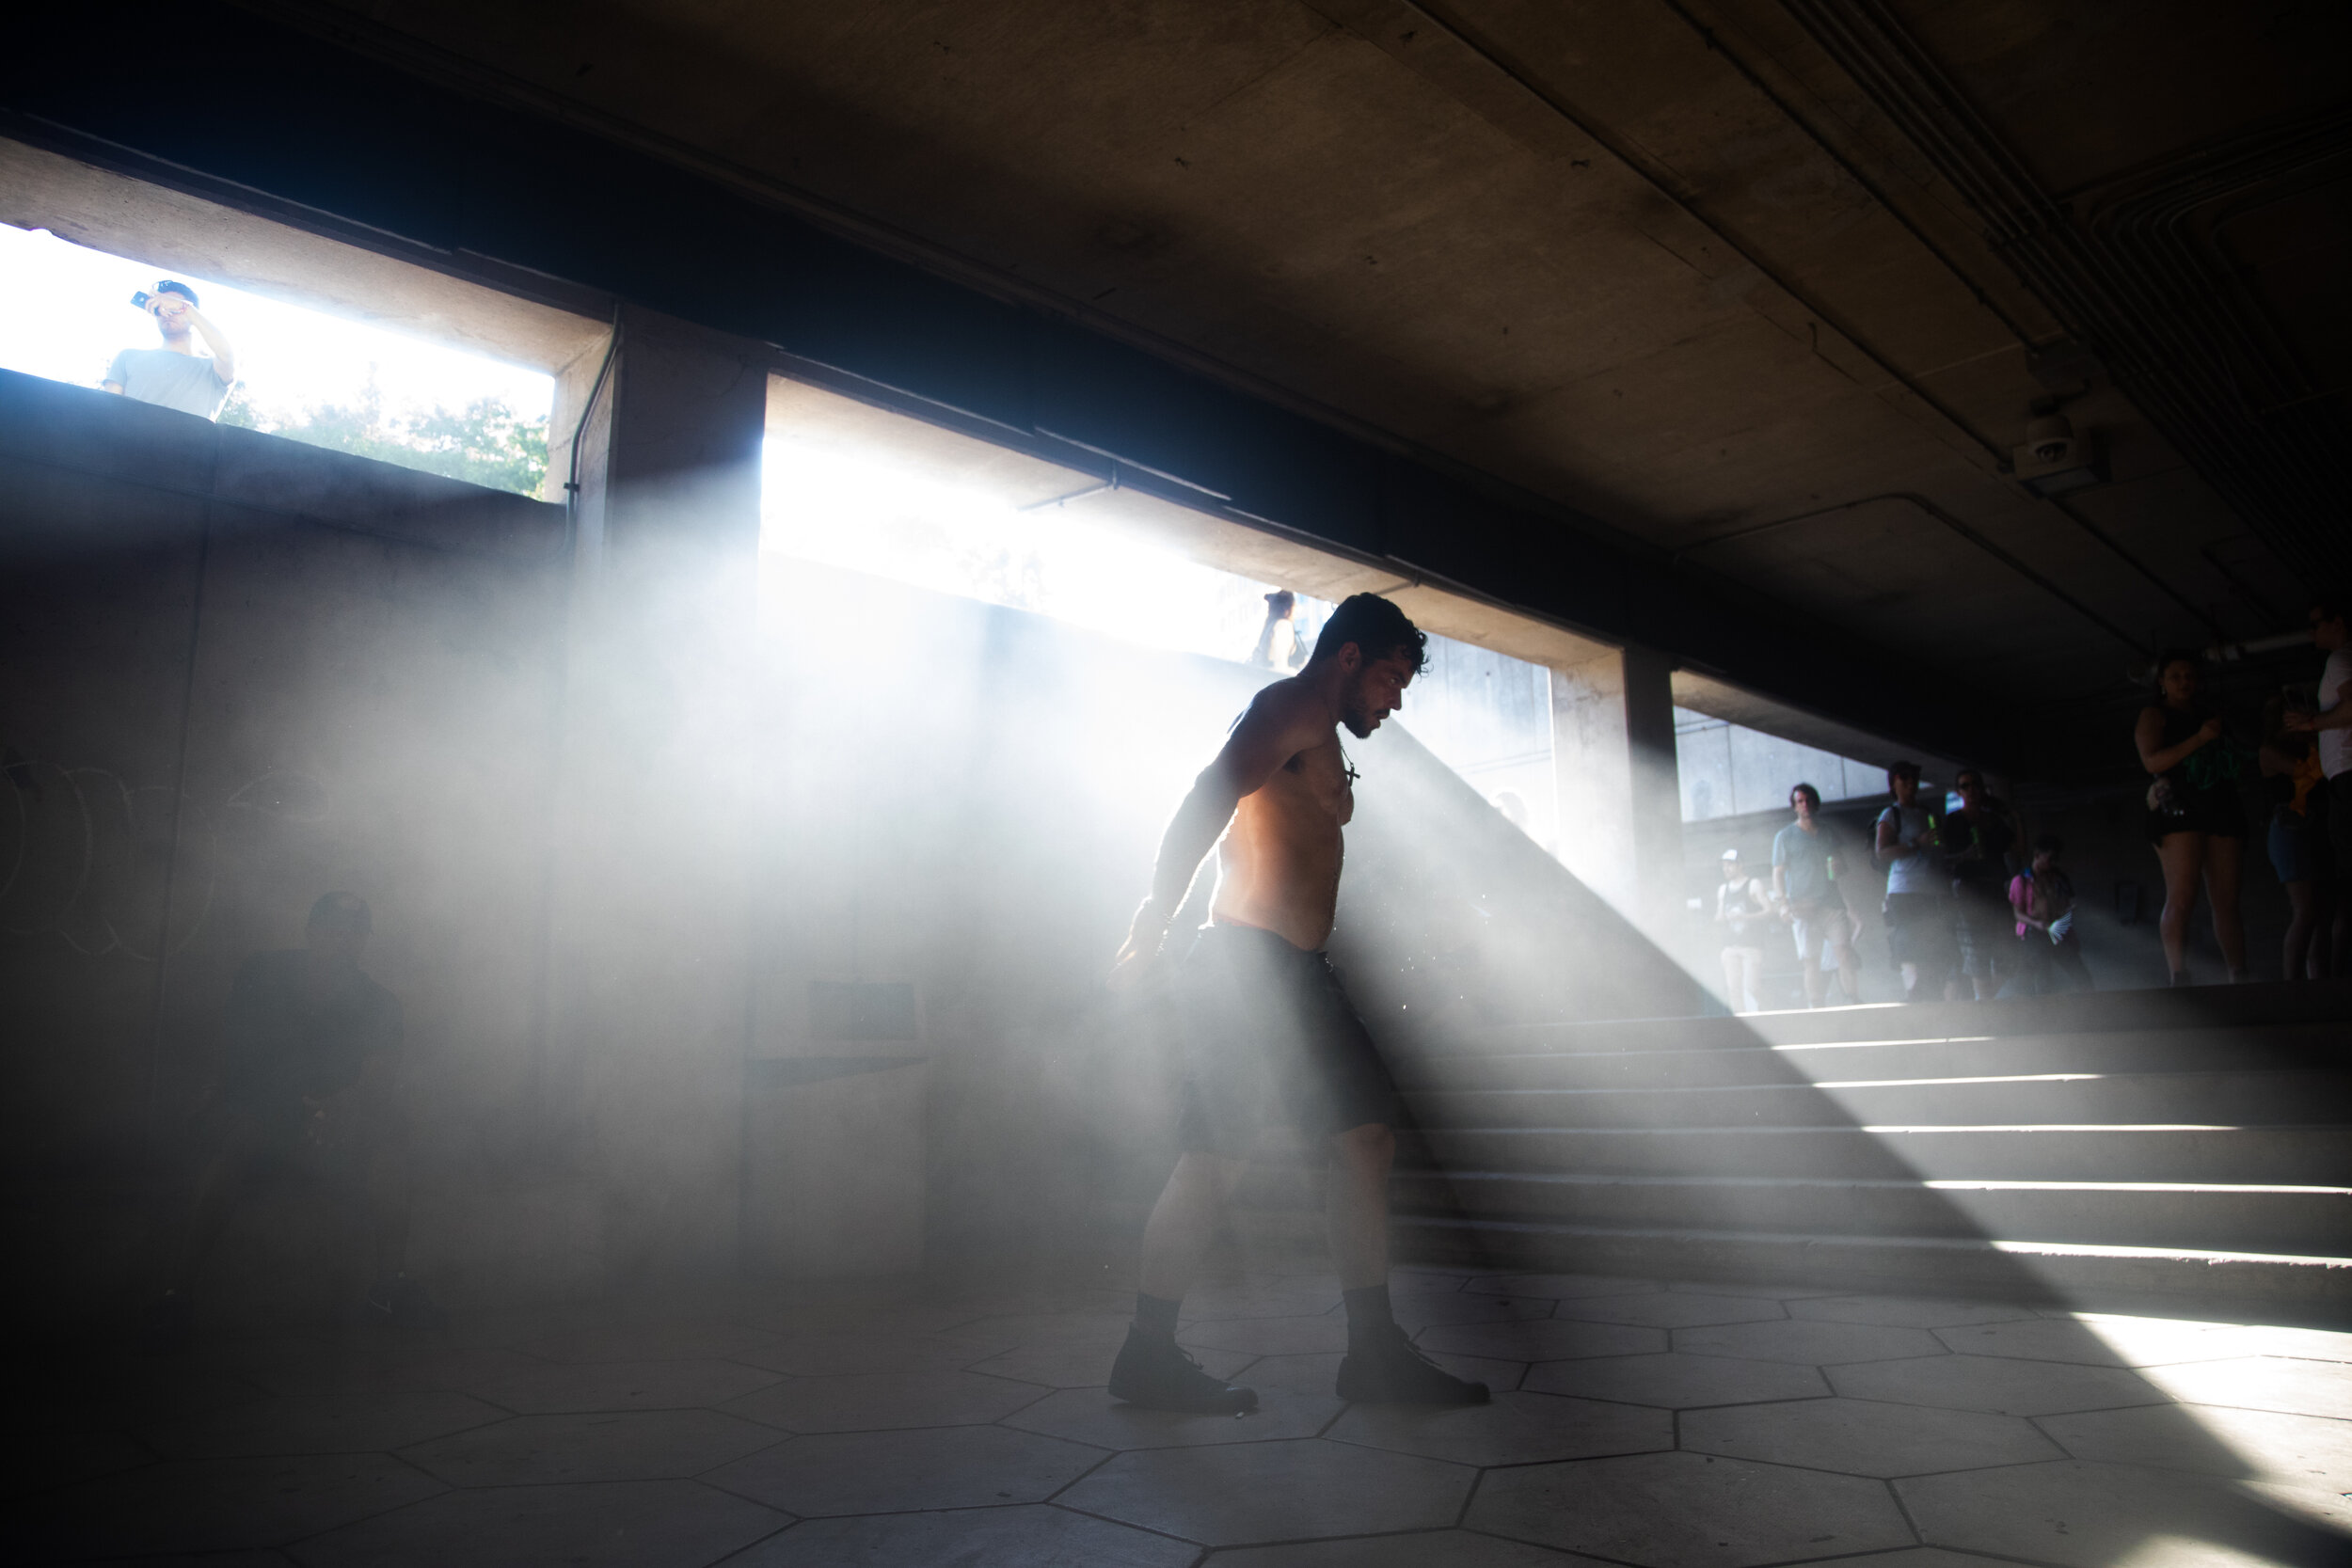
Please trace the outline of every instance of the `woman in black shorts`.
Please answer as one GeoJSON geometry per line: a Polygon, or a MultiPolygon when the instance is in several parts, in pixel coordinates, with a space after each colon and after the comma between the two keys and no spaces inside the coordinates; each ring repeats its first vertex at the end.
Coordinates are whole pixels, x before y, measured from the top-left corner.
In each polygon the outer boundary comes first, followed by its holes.
{"type": "Polygon", "coordinates": [[[2188,984],[2185,948],[2188,923],[2201,880],[2212,904],[2216,936],[2233,982],[2246,979],[2245,946],[2239,902],[2247,823],[2236,783],[2246,759],[2244,752],[2198,704],[2201,656],[2184,649],[2165,652],[2157,668],[2159,701],[2140,712],[2134,734],[2140,760],[2150,775],[2148,835],[2160,859],[2167,893],[2159,925],[2162,945],[2173,985],[2188,984]]]}

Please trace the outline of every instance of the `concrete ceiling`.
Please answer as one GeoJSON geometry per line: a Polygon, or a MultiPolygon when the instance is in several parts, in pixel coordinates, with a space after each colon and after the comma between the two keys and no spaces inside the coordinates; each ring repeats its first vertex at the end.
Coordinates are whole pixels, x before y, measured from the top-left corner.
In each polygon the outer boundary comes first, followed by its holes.
{"type": "MultiPolygon", "coordinates": [[[[2128,696],[2127,669],[2159,643],[2259,637],[2296,625],[2312,560],[2283,516],[2249,515],[2249,492],[2190,417],[2123,394],[2105,365],[2066,341],[2078,308],[2010,268],[1964,156],[1923,135],[1915,103],[1871,73],[1862,27],[1914,50],[2052,204],[2184,164],[2250,128],[2340,121],[2350,84],[2342,6],[2023,0],[1974,7],[1815,0],[882,0],[834,7],[656,0],[566,6],[373,0],[363,8],[296,12],[416,67],[534,102],[1096,312],[1232,374],[1584,510],[1685,570],[1723,578],[1783,611],[1915,653],[2064,729],[2128,696]],[[2111,481],[2055,503],[2027,494],[2004,469],[2037,400],[2053,397],[2105,452],[2111,481]]],[[[2248,290],[2338,426],[2347,345],[2342,137],[2325,139],[2282,198],[2223,236],[2248,290]]]]}

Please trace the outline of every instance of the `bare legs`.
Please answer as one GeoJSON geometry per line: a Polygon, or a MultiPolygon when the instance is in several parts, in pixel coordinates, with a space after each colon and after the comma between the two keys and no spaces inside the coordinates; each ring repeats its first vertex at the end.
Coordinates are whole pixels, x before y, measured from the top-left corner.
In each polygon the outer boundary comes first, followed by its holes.
{"type": "Polygon", "coordinates": [[[1348,1130],[1330,1138],[1332,1160],[1327,1194],[1327,1229],[1342,1290],[1354,1290],[1384,1284],[1388,1275],[1388,1184],[1395,1148],[1394,1133],[1388,1126],[1373,1123],[1348,1130]]]}
{"type": "Polygon", "coordinates": [[[1762,949],[1754,947],[1724,947],[1722,952],[1726,1002],[1735,1011],[1751,1012],[1760,1010],[1757,990],[1761,969],[1762,949]]]}
{"type": "Polygon", "coordinates": [[[2160,941],[2168,968],[2174,983],[2183,983],[2187,973],[2186,949],[2188,921],[2193,911],[2205,857],[2206,836],[2202,832],[2183,831],[2166,834],[2155,846],[2165,883],[2165,900],[2159,918],[2160,941]]]}
{"type": "Polygon", "coordinates": [[[2186,974],[2187,930],[2201,880],[2213,907],[2215,934],[2232,980],[2244,978],[2246,967],[2245,942],[2239,903],[2244,849],[2244,840],[2187,831],[2169,833],[2155,846],[2165,879],[2166,897],[2158,927],[2168,967],[2177,984],[2186,974]]]}
{"type": "Polygon", "coordinates": [[[2282,978],[2290,981],[2324,977],[2327,970],[2321,903],[2316,886],[2309,880],[2296,880],[2283,883],[2292,911],[2282,944],[2282,978]]]}
{"type": "MultiPolygon", "coordinates": [[[[1383,1124],[1366,1124],[1333,1136],[1327,1204],[1327,1229],[1343,1290],[1383,1284],[1388,1273],[1388,1182],[1395,1148],[1394,1133],[1383,1124]]],[[[1194,1151],[1184,1153],[1153,1208],[1144,1231],[1139,1288],[1144,1294],[1168,1301],[1183,1298],[1213,1241],[1219,1212],[1247,1167],[1247,1161],[1194,1151]]]]}
{"type": "Polygon", "coordinates": [[[1168,1301],[1180,1301],[1189,1287],[1213,1239],[1217,1216],[1224,1201],[1247,1167],[1247,1162],[1190,1150],[1183,1154],[1148,1219],[1143,1238],[1139,1288],[1143,1293],[1168,1301]]]}
{"type": "Polygon", "coordinates": [[[1836,959],[1836,983],[1844,1001],[1850,1004],[1859,1000],[1853,951],[1851,942],[1847,918],[1842,911],[1831,917],[1839,935],[1834,940],[1825,934],[1816,941],[1803,960],[1803,985],[1808,1007],[1820,1008],[1826,1000],[1828,988],[1821,965],[1822,947],[1827,946],[1836,959]]]}
{"type": "Polygon", "coordinates": [[[2212,903],[2215,933],[2232,981],[2247,978],[2247,961],[2243,924],[2240,912],[2240,893],[2245,847],[2244,838],[2211,836],[2207,839],[2204,873],[2205,891],[2212,903]]]}

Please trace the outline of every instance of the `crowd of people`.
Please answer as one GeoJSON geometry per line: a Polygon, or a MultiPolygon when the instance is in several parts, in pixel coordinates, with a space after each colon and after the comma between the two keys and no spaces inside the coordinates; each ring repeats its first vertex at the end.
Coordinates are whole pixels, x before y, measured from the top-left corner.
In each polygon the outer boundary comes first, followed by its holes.
{"type": "MultiPolygon", "coordinates": [[[[1963,768],[1953,783],[1957,806],[1941,813],[1922,801],[1920,766],[1903,760],[1888,769],[1890,801],[1875,818],[1867,849],[1870,863],[1886,876],[1882,904],[1890,962],[1900,974],[1906,1000],[1984,999],[2092,984],[2074,925],[2074,890],[2059,863],[2065,846],[2056,835],[2042,835],[2026,849],[2012,809],[1991,794],[1979,769],[1963,768]]],[[[1773,839],[1770,879],[1750,874],[1737,848],[1724,851],[1713,918],[1722,928],[1726,999],[1740,1011],[1760,1010],[1766,941],[1784,926],[1794,944],[1807,1006],[1824,1006],[1833,983],[1845,1005],[1860,1000],[1857,942],[1865,925],[1847,896],[1862,849],[1822,815],[1819,789],[1802,782],[1789,792],[1792,819],[1773,839]]]]}
{"type": "MultiPolygon", "coordinates": [[[[2075,892],[2062,865],[2065,845],[2055,833],[2027,839],[2012,808],[1991,793],[1980,769],[1960,768],[1941,810],[1922,792],[1920,766],[1899,761],[1888,769],[1889,799],[1862,847],[1822,816],[1820,791],[1801,783],[1789,794],[1792,820],[1774,836],[1769,878],[1752,873],[1736,848],[1724,851],[1714,905],[1726,999],[1739,1011],[1759,1010],[1768,941],[1792,942],[1807,1006],[1824,1006],[1833,977],[1841,1001],[1859,999],[1855,943],[1865,926],[1848,895],[1864,853],[1885,879],[1882,903],[1889,962],[1900,974],[1904,1000],[1979,1000],[2093,986],[2074,919],[2075,892]]],[[[2155,665],[2155,698],[2137,717],[2133,738],[2146,777],[2146,834],[2160,865],[2165,894],[2157,928],[2171,984],[2189,984],[2189,926],[2201,896],[2230,980],[2249,977],[2240,898],[2249,823],[2244,787],[2258,780],[2265,811],[2265,846],[2289,904],[2280,974],[2293,981],[2352,972],[2352,651],[2343,601],[2326,599],[2310,612],[2314,645],[2326,656],[2316,687],[2291,684],[2268,699],[2258,742],[2250,746],[2201,701],[2202,655],[2168,651],[2155,665]]]]}

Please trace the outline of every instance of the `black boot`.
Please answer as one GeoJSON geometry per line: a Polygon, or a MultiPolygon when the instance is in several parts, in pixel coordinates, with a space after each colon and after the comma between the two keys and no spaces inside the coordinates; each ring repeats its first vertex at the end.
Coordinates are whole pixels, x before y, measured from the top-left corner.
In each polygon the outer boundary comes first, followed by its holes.
{"type": "Polygon", "coordinates": [[[1109,1392],[1116,1398],[1142,1407],[1198,1414],[1238,1415],[1256,1410],[1259,1399],[1253,1389],[1228,1385],[1208,1373],[1172,1340],[1132,1325],[1110,1376],[1109,1392]]]}
{"type": "Polygon", "coordinates": [[[1412,1342],[1401,1327],[1391,1323],[1351,1333],[1351,1346],[1337,1373],[1336,1392],[1339,1398],[1353,1402],[1442,1406],[1476,1405],[1489,1402],[1490,1393],[1486,1384],[1454,1377],[1436,1366],[1412,1342]]]}

